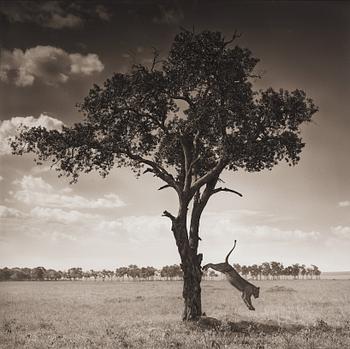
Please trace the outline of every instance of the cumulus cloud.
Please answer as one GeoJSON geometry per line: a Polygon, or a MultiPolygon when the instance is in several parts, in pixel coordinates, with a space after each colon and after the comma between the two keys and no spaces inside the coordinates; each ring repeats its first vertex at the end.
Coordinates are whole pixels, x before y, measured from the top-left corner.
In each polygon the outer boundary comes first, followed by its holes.
{"type": "Polygon", "coordinates": [[[350,226],[345,226],[340,225],[332,227],[331,228],[331,232],[337,237],[342,239],[347,238],[345,239],[350,239],[350,226]]]}
{"type": "Polygon", "coordinates": [[[22,218],[26,217],[26,214],[14,208],[11,208],[6,206],[0,205],[0,218],[22,218]]]}
{"type": "Polygon", "coordinates": [[[0,80],[9,83],[13,83],[18,86],[23,87],[33,85],[34,81],[37,80],[45,84],[53,86],[58,84],[67,82],[69,78],[75,75],[90,75],[96,72],[100,72],[105,68],[97,55],[91,53],[84,55],[77,53],[69,53],[60,48],[49,46],[38,46],[24,50],[16,48],[12,51],[6,50],[2,50],[0,57],[1,64],[0,67],[0,80]]]}
{"type": "Polygon", "coordinates": [[[99,57],[95,54],[89,54],[85,56],[84,56],[80,54],[72,54],[70,55],[71,61],[71,72],[75,74],[90,75],[95,72],[99,72],[103,70],[103,66],[99,59],[99,57]]]}
{"type": "Polygon", "coordinates": [[[11,195],[17,200],[23,203],[32,205],[62,208],[90,209],[103,208],[118,208],[126,205],[116,194],[106,194],[102,197],[95,199],[88,199],[82,196],[72,194],[72,188],[66,188],[59,190],[58,191],[40,177],[34,177],[30,175],[21,177],[23,178],[14,182],[15,184],[19,186],[19,190],[14,191],[11,195]]]}
{"type": "Polygon", "coordinates": [[[32,116],[24,117],[14,117],[8,120],[0,121],[0,155],[11,154],[11,149],[9,143],[10,138],[16,135],[19,127],[22,125],[29,127],[36,127],[40,126],[44,127],[49,130],[57,129],[58,130],[62,130],[63,122],[55,118],[49,116],[45,114],[41,114],[38,118],[32,116]]]}
{"type": "Polygon", "coordinates": [[[350,205],[350,201],[346,200],[347,201],[342,201],[338,203],[338,206],[341,207],[349,207],[350,205]]]}

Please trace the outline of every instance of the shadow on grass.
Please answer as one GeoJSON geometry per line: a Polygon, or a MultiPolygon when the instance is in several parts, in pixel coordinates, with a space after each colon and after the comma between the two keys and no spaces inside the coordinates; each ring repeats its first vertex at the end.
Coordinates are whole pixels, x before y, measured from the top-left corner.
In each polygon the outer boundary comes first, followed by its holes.
{"type": "Polygon", "coordinates": [[[335,332],[343,330],[342,328],[334,327],[329,326],[325,321],[319,320],[313,325],[309,326],[298,324],[279,324],[273,321],[268,321],[264,323],[260,322],[246,321],[233,322],[229,321],[223,321],[210,317],[202,317],[197,321],[190,325],[194,327],[192,329],[207,330],[213,330],[217,332],[226,332],[246,334],[261,334],[270,335],[287,333],[290,334],[296,334],[302,332],[335,332]]]}

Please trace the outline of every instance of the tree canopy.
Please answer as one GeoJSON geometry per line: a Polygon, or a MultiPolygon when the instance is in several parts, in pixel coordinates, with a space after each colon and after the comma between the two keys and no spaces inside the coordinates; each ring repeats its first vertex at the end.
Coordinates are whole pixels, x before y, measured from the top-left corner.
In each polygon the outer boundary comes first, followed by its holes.
{"type": "Polygon", "coordinates": [[[243,169],[250,171],[259,171],[266,168],[270,169],[282,159],[295,164],[304,145],[301,139],[299,126],[306,121],[310,121],[317,108],[301,89],[290,92],[281,89],[276,91],[271,88],[264,91],[253,91],[251,79],[256,77],[254,69],[258,61],[249,50],[230,45],[234,39],[226,41],[221,33],[206,31],[196,34],[189,31],[182,31],[175,38],[167,58],[162,60],[156,52],[152,66],[135,65],[128,74],[116,73],[101,86],[94,85],[79,107],[84,116],[84,121],[71,127],[63,127],[62,131],[50,130],[40,127],[24,129],[12,144],[14,153],[33,152],[37,154],[39,162],[50,159],[58,171],[76,181],[80,173],[96,170],[104,177],[114,167],[130,167],[139,175],[142,167],[146,165],[155,174],[178,192],[186,190],[193,193],[225,168],[232,170],[243,169]]]}

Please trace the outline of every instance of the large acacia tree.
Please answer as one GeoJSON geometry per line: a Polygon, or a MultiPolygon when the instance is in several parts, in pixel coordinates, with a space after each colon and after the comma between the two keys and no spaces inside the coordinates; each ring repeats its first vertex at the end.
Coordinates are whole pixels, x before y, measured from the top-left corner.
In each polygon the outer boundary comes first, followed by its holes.
{"type": "Polygon", "coordinates": [[[276,91],[271,88],[264,91],[253,91],[252,82],[257,76],[253,71],[258,61],[248,49],[232,45],[237,36],[227,41],[220,32],[203,31],[197,34],[183,29],[175,38],[167,57],[161,60],[156,53],[151,66],[135,65],[128,74],[116,73],[101,86],[94,85],[85,99],[79,106],[84,118],[82,122],[58,131],[37,127],[23,130],[12,143],[13,154],[35,153],[37,162],[50,161],[60,174],[68,176],[75,182],[80,174],[96,170],[103,176],[107,175],[114,166],[131,168],[137,176],[149,172],[164,182],[160,189],[169,188],[176,192],[178,199],[178,213],[166,211],[162,214],[171,220],[171,227],[181,260],[184,280],[183,290],[184,306],[183,320],[195,320],[202,314],[201,303],[201,267],[202,255],[198,253],[200,219],[208,200],[218,193],[226,191],[241,195],[233,189],[218,187],[219,177],[224,170],[260,171],[264,169],[270,169],[280,161],[285,160],[294,166],[304,145],[300,136],[300,124],[310,121],[317,108],[301,89],[290,92],[281,89],[276,91]]]}

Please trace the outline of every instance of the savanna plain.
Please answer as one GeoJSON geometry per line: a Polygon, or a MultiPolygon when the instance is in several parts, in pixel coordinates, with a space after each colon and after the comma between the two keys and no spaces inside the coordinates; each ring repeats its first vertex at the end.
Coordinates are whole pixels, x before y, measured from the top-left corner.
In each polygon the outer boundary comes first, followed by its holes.
{"type": "Polygon", "coordinates": [[[182,281],[121,282],[117,281],[0,282],[0,348],[236,348],[274,349],[279,348],[292,349],[296,348],[321,349],[350,348],[350,278],[341,280],[292,280],[254,281],[256,285],[261,287],[259,299],[252,299],[257,311],[249,311],[240,298],[240,294],[224,280],[202,282],[202,304],[207,316],[195,323],[185,323],[181,322],[182,300],[182,281]]]}

